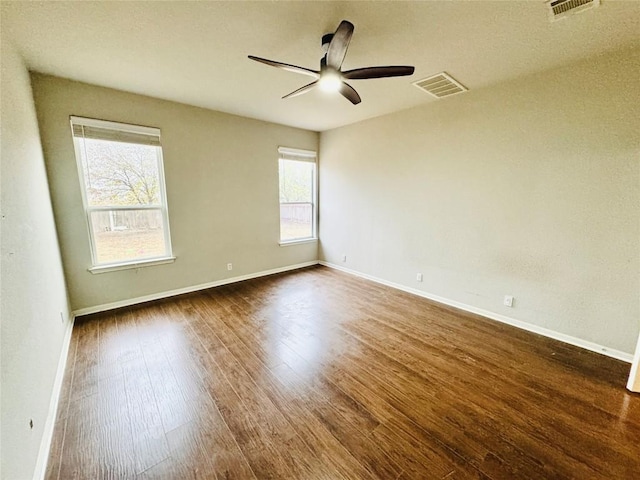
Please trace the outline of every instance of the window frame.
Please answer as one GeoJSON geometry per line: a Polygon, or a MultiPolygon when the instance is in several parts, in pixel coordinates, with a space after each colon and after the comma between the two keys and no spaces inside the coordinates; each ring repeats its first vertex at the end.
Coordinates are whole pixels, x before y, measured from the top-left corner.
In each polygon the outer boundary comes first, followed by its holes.
{"type": "MultiPolygon", "coordinates": [[[[92,266],[88,270],[95,274],[162,264],[173,263],[176,258],[173,254],[170,231],[162,146],[161,141],[161,132],[159,128],[136,125],[76,116],[69,116],[70,124],[81,193],[90,249],[92,266]],[[101,206],[91,206],[88,199],[85,173],[82,160],[81,143],[84,138],[74,134],[74,125],[113,130],[120,132],[157,137],[158,141],[156,156],[158,171],[158,187],[159,205],[137,205],[125,206],[119,205],[101,206]],[[162,220],[165,249],[165,254],[158,256],[102,263],[98,262],[97,253],[96,239],[91,217],[93,212],[118,211],[138,211],[141,210],[152,210],[159,211],[162,220]]],[[[129,143],[143,145],[144,143],[129,142],[129,143]]]]}
{"type": "Polygon", "coordinates": [[[278,211],[279,229],[279,246],[285,246],[307,243],[317,242],[318,238],[318,164],[316,151],[279,146],[278,149],[278,193],[279,207],[278,211]],[[296,161],[305,162],[313,164],[312,202],[280,202],[280,195],[281,179],[280,174],[283,161],[296,161]],[[283,204],[311,204],[312,208],[312,235],[308,237],[303,237],[287,240],[283,240],[281,236],[282,232],[282,225],[281,208],[283,204]]]}

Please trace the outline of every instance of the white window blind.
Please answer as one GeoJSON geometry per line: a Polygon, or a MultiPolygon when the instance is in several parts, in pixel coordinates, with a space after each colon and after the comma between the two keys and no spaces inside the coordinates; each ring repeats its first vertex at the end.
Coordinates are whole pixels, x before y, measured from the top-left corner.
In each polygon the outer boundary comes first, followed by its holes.
{"type": "Polygon", "coordinates": [[[314,151],[295,149],[284,147],[278,147],[279,158],[282,160],[304,161],[316,163],[317,159],[317,153],[314,151]]]}
{"type": "Polygon", "coordinates": [[[160,146],[160,130],[156,128],[139,126],[71,116],[73,136],[81,138],[102,140],[145,145],[160,146]]]}

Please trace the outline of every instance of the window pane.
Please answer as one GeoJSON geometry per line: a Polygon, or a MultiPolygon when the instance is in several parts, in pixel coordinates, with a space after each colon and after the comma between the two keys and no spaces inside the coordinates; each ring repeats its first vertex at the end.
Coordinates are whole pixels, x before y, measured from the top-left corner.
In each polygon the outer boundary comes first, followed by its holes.
{"type": "Polygon", "coordinates": [[[313,236],[313,208],[312,204],[307,203],[303,204],[280,204],[280,237],[282,241],[304,238],[309,238],[313,236]]]}
{"type": "Polygon", "coordinates": [[[156,205],[160,204],[160,194],[159,190],[160,178],[158,170],[158,151],[160,147],[154,146],[93,139],[79,139],[79,151],[82,161],[88,206],[115,206],[156,205]]]}
{"type": "Polygon", "coordinates": [[[167,254],[162,215],[161,210],[114,210],[91,212],[91,222],[94,235],[96,260],[98,264],[102,264],[165,256],[167,254]]]}
{"type": "Polygon", "coordinates": [[[315,163],[302,161],[284,160],[280,160],[280,203],[293,202],[313,202],[313,190],[315,163]]]}

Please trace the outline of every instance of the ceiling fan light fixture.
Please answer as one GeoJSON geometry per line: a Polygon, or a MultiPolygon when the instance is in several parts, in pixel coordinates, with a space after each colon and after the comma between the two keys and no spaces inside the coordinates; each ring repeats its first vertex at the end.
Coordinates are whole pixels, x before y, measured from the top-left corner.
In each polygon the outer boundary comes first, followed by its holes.
{"type": "Polygon", "coordinates": [[[322,73],[320,78],[318,82],[318,85],[322,91],[327,92],[336,92],[340,89],[342,82],[342,78],[338,72],[331,70],[327,70],[322,73]]]}
{"type": "Polygon", "coordinates": [[[334,33],[326,34],[322,37],[323,56],[320,62],[320,70],[316,70],[249,55],[249,59],[284,70],[313,77],[314,81],[282,97],[283,99],[295,97],[311,91],[317,86],[324,92],[338,92],[354,105],[360,104],[361,99],[357,92],[346,80],[358,80],[412,75],[415,70],[413,66],[380,66],[360,68],[346,71],[342,70],[343,62],[354,31],[354,25],[346,20],[342,20],[334,33]]]}

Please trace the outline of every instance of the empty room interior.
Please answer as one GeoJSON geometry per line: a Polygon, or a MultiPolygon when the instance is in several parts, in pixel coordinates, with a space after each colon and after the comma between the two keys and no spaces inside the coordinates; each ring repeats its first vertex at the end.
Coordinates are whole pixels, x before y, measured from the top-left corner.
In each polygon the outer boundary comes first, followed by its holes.
{"type": "Polygon", "coordinates": [[[0,2],[1,12],[1,480],[131,479],[639,479],[640,470],[640,2],[605,0],[536,0],[530,1],[0,2]]]}

